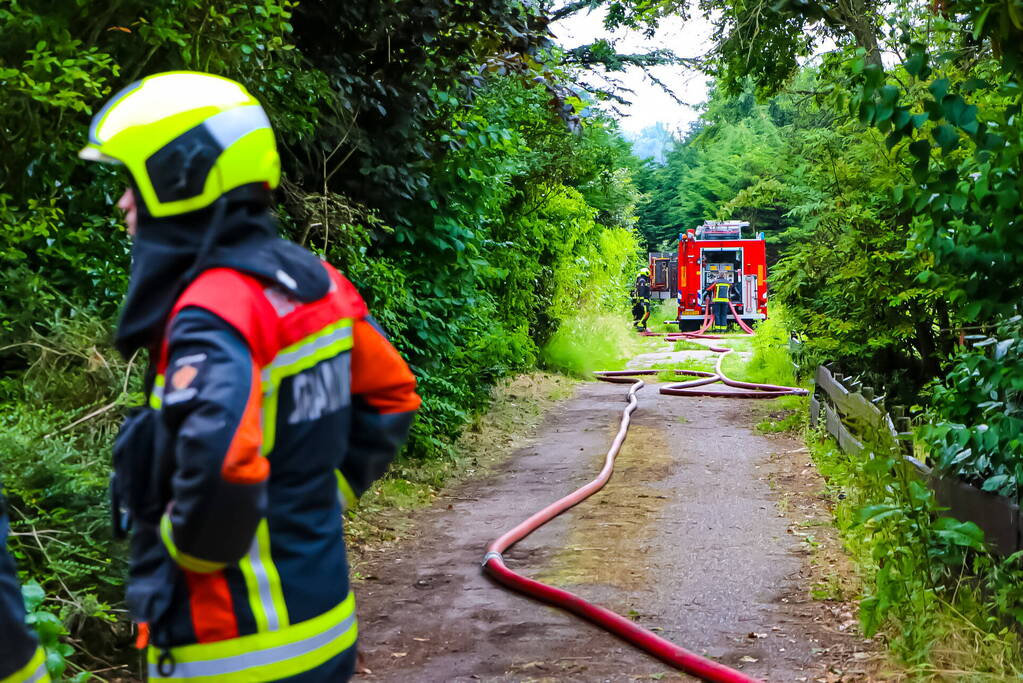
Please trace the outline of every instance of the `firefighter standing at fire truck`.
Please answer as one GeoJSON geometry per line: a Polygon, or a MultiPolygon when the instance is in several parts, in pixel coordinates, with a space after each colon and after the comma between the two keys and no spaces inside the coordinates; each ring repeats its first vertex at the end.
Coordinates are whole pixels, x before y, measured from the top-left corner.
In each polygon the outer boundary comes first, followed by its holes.
{"type": "Polygon", "coordinates": [[[119,351],[129,357],[142,347],[149,350],[148,406],[136,409],[125,422],[114,445],[113,508],[119,521],[131,520],[132,540],[127,602],[148,645],[148,681],[284,681],[307,683],[348,680],[354,667],[357,629],[342,532],[342,511],[383,472],[405,439],[419,402],[412,373],[371,317],[352,284],[313,253],[279,238],[269,207],[281,174],[271,125],[258,102],[237,82],[204,73],[173,72],[146,77],[116,94],[94,118],[82,158],[123,163],[132,182],[119,203],[133,238],[131,276],[115,339],[119,351]]]}
{"type": "Polygon", "coordinates": [[[50,681],[45,664],[44,652],[26,624],[24,603],[13,560],[6,548],[8,532],[8,521],[4,500],[0,494],[0,683],[33,683],[50,681]]]}
{"type": "Polygon", "coordinates": [[[644,332],[648,330],[647,326],[647,322],[651,314],[651,301],[650,272],[648,268],[639,269],[631,294],[632,298],[632,312],[634,319],[634,328],[644,332]]]}
{"type": "Polygon", "coordinates": [[[714,317],[714,329],[727,330],[728,324],[729,303],[732,297],[738,295],[738,290],[725,273],[719,273],[709,286],[704,290],[705,296],[710,298],[714,317]]]}

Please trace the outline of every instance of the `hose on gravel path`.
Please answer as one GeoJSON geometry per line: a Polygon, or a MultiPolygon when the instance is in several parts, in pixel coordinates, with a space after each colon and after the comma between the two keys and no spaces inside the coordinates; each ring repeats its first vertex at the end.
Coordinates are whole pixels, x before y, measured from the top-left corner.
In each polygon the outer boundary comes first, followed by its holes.
{"type": "MultiPolygon", "coordinates": [[[[628,404],[623,411],[619,430],[606,456],[603,468],[594,480],[537,512],[489,544],[483,560],[483,570],[504,586],[571,612],[596,624],[672,666],[700,679],[714,683],[757,683],[757,679],[724,665],[691,652],[657,635],[651,631],[612,611],[589,602],[569,592],[528,578],[506,567],[503,554],[507,549],[553,518],[587,498],[605,485],[613,472],[615,459],[627,435],[632,413],[639,407],[636,392],[645,385],[638,376],[659,374],[657,370],[607,371],[594,373],[600,381],[631,384],[627,397],[628,404]]],[[[660,393],[669,395],[744,398],[772,398],[785,395],[806,395],[806,389],[737,381],[725,376],[721,369],[722,360],[732,349],[711,346],[710,350],[721,353],[714,373],[686,370],[674,370],[675,374],[693,376],[697,379],[660,387],[660,393]],[[716,391],[696,388],[719,381],[740,391],[716,391]]],[[[712,336],[703,334],[710,323],[706,315],[704,324],[698,333],[683,333],[679,336],[712,336]]]]}

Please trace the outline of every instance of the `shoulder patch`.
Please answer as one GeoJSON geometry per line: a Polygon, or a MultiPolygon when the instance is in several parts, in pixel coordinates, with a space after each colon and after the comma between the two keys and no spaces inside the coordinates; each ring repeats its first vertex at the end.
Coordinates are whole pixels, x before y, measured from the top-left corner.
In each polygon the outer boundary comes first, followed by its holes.
{"type": "Polygon", "coordinates": [[[198,374],[198,368],[194,365],[184,365],[176,369],[172,375],[170,383],[174,390],[180,390],[188,388],[195,379],[198,374]]]}
{"type": "Polygon", "coordinates": [[[168,390],[163,399],[164,405],[169,406],[189,401],[197,395],[198,389],[196,385],[202,368],[208,356],[204,353],[196,353],[179,357],[174,360],[172,367],[169,371],[168,390]]]}

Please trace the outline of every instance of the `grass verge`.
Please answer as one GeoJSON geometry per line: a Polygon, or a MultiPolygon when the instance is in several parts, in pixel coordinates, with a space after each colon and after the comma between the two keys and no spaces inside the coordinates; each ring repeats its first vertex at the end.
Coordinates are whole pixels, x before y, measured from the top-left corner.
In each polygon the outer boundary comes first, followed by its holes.
{"type": "Polygon", "coordinates": [[[691,377],[675,374],[674,370],[688,370],[708,372],[712,372],[714,368],[715,362],[713,359],[686,359],[678,361],[666,363],[656,363],[647,368],[659,371],[655,378],[660,382],[683,382],[697,378],[691,377]]]}
{"type": "Polygon", "coordinates": [[[1019,621],[1023,613],[1023,568],[1018,557],[998,559],[981,550],[979,528],[942,516],[927,488],[915,479],[903,464],[884,457],[862,458],[842,453],[833,442],[818,432],[810,432],[807,441],[812,459],[827,482],[825,493],[845,546],[855,562],[861,589],[859,621],[867,635],[877,633],[888,645],[892,666],[900,671],[884,680],[945,681],[980,682],[1018,680],[1023,674],[1019,621]]]}
{"type": "MultiPolygon", "coordinates": [[[[758,324],[752,337],[747,336],[726,338],[714,343],[735,350],[722,360],[722,370],[728,377],[742,381],[788,386],[799,386],[788,350],[788,333],[784,323],[784,311],[778,311],[773,317],[758,324]],[[751,353],[749,359],[745,360],[738,354],[744,351],[751,353]]],[[[763,418],[755,425],[759,433],[800,433],[807,424],[808,398],[799,396],[785,396],[775,399],[758,402],[756,409],[762,413],[763,418]]],[[[809,388],[809,384],[804,381],[803,388],[809,388]]]]}
{"type": "Polygon", "coordinates": [[[677,299],[665,299],[652,301],[652,309],[650,318],[648,321],[648,329],[655,332],[678,332],[678,326],[673,324],[665,324],[665,320],[675,320],[678,312],[677,299]]]}
{"type": "Polygon", "coordinates": [[[707,351],[707,346],[699,343],[683,339],[675,342],[672,349],[673,352],[690,350],[699,351],[707,351]]]}
{"type": "Polygon", "coordinates": [[[564,321],[541,352],[541,359],[544,367],[582,378],[589,378],[594,370],[613,370],[623,368],[626,361],[634,355],[640,347],[640,338],[633,329],[630,321],[622,314],[582,311],[577,315],[564,321]]]}
{"type": "Polygon", "coordinates": [[[794,366],[788,352],[788,334],[784,321],[784,312],[779,312],[773,317],[758,324],[752,337],[727,337],[714,344],[733,348],[736,352],[748,351],[752,353],[748,362],[744,362],[738,353],[729,354],[723,362],[723,371],[730,377],[744,381],[792,386],[797,386],[794,366]]]}

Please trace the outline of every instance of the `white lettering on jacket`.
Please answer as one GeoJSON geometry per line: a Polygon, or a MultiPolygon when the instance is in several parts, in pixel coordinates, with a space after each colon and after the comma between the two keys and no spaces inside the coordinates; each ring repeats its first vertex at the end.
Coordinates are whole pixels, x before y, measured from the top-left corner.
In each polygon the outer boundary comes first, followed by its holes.
{"type": "Polygon", "coordinates": [[[291,380],[294,407],[288,418],[288,424],[295,424],[318,419],[322,416],[342,409],[350,403],[349,375],[350,359],[349,353],[343,353],[294,376],[291,380]]]}

